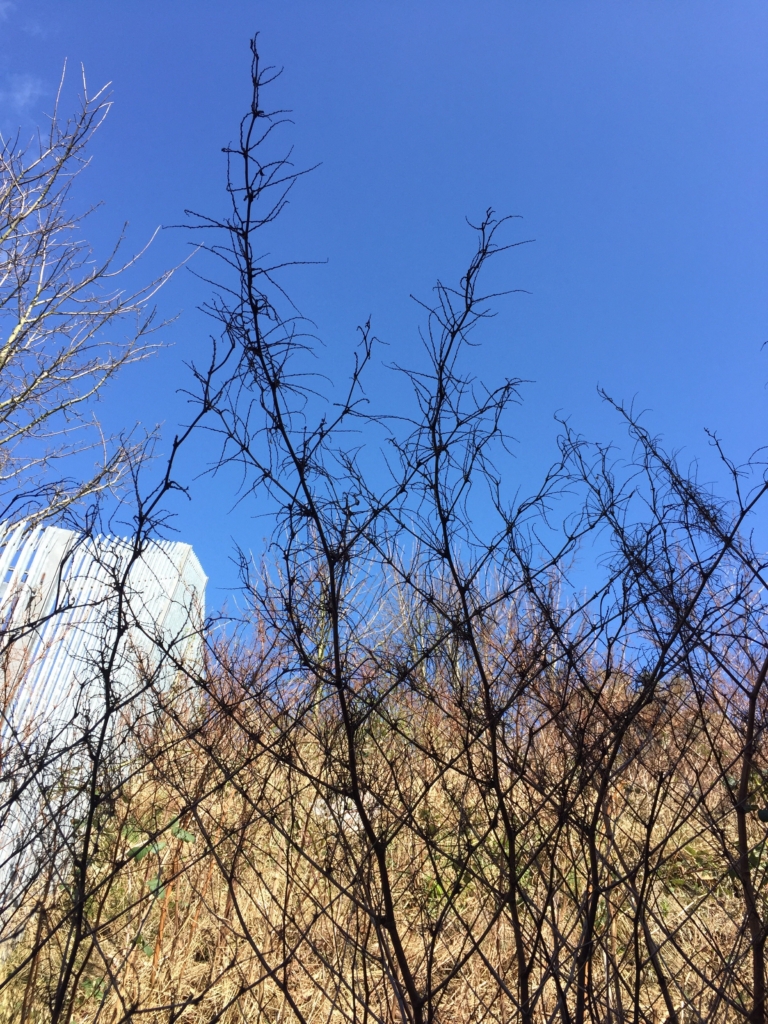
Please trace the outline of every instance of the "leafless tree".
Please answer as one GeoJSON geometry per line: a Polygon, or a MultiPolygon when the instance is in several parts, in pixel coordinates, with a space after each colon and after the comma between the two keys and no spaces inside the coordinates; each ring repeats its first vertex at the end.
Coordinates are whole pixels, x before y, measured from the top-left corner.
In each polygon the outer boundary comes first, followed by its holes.
{"type": "Polygon", "coordinates": [[[20,136],[0,141],[0,487],[0,520],[57,515],[79,501],[115,484],[138,446],[120,438],[104,436],[95,417],[94,401],[124,365],[146,358],[155,348],[149,339],[155,325],[151,301],[164,277],[130,294],[124,291],[120,281],[134,260],[118,261],[118,246],[105,259],[96,260],[81,234],[84,217],[73,212],[73,182],[88,164],[88,149],[110,106],[104,90],[89,96],[84,78],[79,110],[69,119],[60,117],[58,96],[47,131],[25,146],[20,136]],[[78,460],[84,471],[72,476],[74,454],[96,453],[96,468],[88,470],[88,461],[78,460]]]}
{"type": "Polygon", "coordinates": [[[60,88],[48,130],[26,146],[16,137],[0,144],[0,552],[10,539],[64,519],[77,535],[39,594],[30,590],[24,565],[4,576],[0,598],[0,878],[0,956],[7,967],[7,951],[33,915],[37,930],[21,1013],[37,1014],[29,995],[38,967],[41,945],[58,953],[53,981],[49,975],[45,1010],[53,1020],[70,1019],[84,967],[93,953],[93,938],[87,922],[90,887],[100,867],[93,862],[113,818],[109,810],[136,753],[131,730],[148,715],[147,695],[178,658],[178,635],[167,650],[137,610],[143,601],[130,579],[165,518],[163,499],[178,486],[173,475],[176,455],[195,422],[177,436],[155,483],[143,486],[148,437],[132,438],[129,431],[106,437],[95,415],[95,404],[110,381],[128,364],[147,358],[157,346],[150,339],[157,326],[152,301],[168,274],[129,294],[121,285],[137,258],[119,260],[120,243],[99,263],[80,234],[85,215],[72,214],[74,181],[88,165],[88,149],[110,106],[104,91],[90,96],[83,76],[83,93],[76,115],[64,121],[59,114],[60,88]],[[91,643],[78,668],[77,684],[52,721],[38,721],[14,706],[28,673],[56,622],[69,623],[74,631],[83,618],[101,643],[91,643]],[[130,534],[116,546],[106,536],[105,508],[130,534]],[[78,582],[73,566],[83,550],[92,584],[78,582]],[[64,892],[63,917],[49,913],[64,892]],[[102,499],[108,490],[115,501],[105,506],[102,499]]]}

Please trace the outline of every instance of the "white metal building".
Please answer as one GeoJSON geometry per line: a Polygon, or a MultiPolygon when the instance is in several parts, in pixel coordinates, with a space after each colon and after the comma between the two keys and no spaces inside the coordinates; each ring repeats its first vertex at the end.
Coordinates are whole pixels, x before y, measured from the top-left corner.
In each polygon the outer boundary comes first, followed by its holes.
{"type": "Polygon", "coordinates": [[[53,526],[30,529],[23,524],[0,529],[0,656],[2,660],[2,692],[0,696],[0,735],[21,737],[42,724],[65,728],[75,715],[88,714],[88,705],[103,703],[105,682],[127,701],[139,682],[168,686],[182,665],[195,667],[201,662],[206,577],[190,545],[178,542],[150,541],[138,553],[130,540],[106,536],[87,537],[53,526]]]}

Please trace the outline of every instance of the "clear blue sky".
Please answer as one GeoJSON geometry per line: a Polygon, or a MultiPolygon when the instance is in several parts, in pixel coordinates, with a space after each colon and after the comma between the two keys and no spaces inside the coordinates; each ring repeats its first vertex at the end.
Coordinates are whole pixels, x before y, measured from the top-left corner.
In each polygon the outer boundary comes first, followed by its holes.
{"type": "MultiPolygon", "coordinates": [[[[294,111],[296,161],[323,164],[301,187],[274,243],[281,255],[329,261],[295,276],[293,293],[326,342],[325,366],[332,376],[355,341],[355,327],[370,315],[392,358],[406,359],[413,349],[419,317],[408,293],[426,296],[435,277],[457,276],[472,244],[463,217],[478,217],[486,206],[523,216],[513,232],[536,243],[517,250],[505,266],[505,284],[531,291],[505,301],[476,358],[481,377],[501,372],[530,379],[525,405],[513,418],[520,481],[532,481],[553,453],[556,410],[590,437],[620,441],[621,429],[596,396],[596,384],[649,410],[647,422],[711,473],[704,427],[716,428],[737,459],[765,442],[768,318],[768,6],[763,0],[602,2],[537,0],[200,0],[111,3],[100,0],[4,0],[0,5],[0,125],[4,133],[21,123],[26,131],[48,111],[65,57],[73,74],[81,61],[93,87],[111,80],[115,105],[97,143],[81,196],[104,202],[89,231],[99,248],[128,220],[130,244],[140,245],[157,225],[181,221],[185,207],[217,212],[223,208],[221,146],[232,138],[248,97],[248,36],[258,29],[264,58],[286,68],[274,98],[294,111]]],[[[186,382],[183,360],[204,356],[208,326],[194,308],[208,293],[191,275],[180,275],[160,298],[163,313],[182,312],[166,339],[174,344],[156,362],[133,369],[113,390],[104,411],[111,425],[163,422],[168,436],[184,412],[175,390],[186,382]]],[[[193,503],[178,510],[180,535],[194,544],[215,588],[229,586],[232,537],[257,552],[268,526],[233,512],[229,484],[193,483],[193,503]]],[[[184,235],[165,231],[145,263],[148,275],[184,255],[184,235]]],[[[395,383],[377,373],[379,396],[395,383]]]]}

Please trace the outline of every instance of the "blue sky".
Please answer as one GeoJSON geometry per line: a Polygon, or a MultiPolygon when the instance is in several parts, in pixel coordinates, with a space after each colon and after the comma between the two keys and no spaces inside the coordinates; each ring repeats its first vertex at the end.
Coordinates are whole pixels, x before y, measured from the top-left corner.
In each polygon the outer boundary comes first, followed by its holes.
{"type": "MultiPolygon", "coordinates": [[[[407,360],[417,344],[418,312],[408,294],[427,297],[434,278],[456,278],[473,245],[463,218],[477,218],[487,206],[520,216],[509,237],[536,241],[513,252],[495,283],[530,291],[504,300],[475,357],[479,376],[512,375],[532,380],[509,426],[519,441],[509,488],[531,484],[553,455],[557,411],[590,438],[622,441],[621,427],[597,397],[596,385],[647,410],[647,424],[715,477],[704,428],[717,429],[737,460],[765,442],[768,310],[768,9],[764,2],[497,0],[228,0],[107,3],[102,0],[3,0],[0,7],[0,129],[29,131],[49,109],[65,57],[73,90],[80,61],[93,87],[111,80],[114,107],[93,148],[93,162],[81,184],[81,201],[104,201],[88,228],[96,249],[104,249],[126,220],[129,244],[139,248],[157,226],[179,223],[186,207],[212,213],[224,209],[222,146],[232,138],[248,99],[248,37],[258,29],[264,58],[285,68],[274,101],[293,110],[296,161],[322,166],[303,182],[271,244],[280,256],[328,261],[295,273],[290,290],[325,342],[321,363],[331,377],[338,376],[355,341],[355,327],[370,315],[391,359],[407,360]]],[[[196,278],[181,272],[160,297],[161,313],[181,315],[166,335],[170,346],[154,363],[133,368],[112,390],[102,412],[111,427],[162,423],[167,438],[184,415],[185,360],[204,358],[209,325],[195,309],[209,294],[196,278]]],[[[213,604],[235,578],[228,559],[234,540],[258,552],[269,526],[242,507],[231,513],[234,480],[192,482],[192,503],[178,505],[178,530],[195,546],[211,579],[213,604]]],[[[185,257],[187,240],[181,231],[163,231],[143,265],[147,277],[185,257]]],[[[371,393],[385,401],[397,382],[377,369],[371,393]]],[[[204,462],[204,446],[190,453],[183,470],[191,481],[204,462]]]]}

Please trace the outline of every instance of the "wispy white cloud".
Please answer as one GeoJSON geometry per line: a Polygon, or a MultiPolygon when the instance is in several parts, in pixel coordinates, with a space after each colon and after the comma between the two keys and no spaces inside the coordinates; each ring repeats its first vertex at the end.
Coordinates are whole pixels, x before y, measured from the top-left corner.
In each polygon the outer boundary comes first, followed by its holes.
{"type": "Polygon", "coordinates": [[[33,75],[23,74],[7,76],[4,86],[0,90],[0,112],[22,115],[44,94],[44,86],[42,80],[33,75]]]}
{"type": "MultiPolygon", "coordinates": [[[[46,88],[44,81],[34,74],[6,72],[0,75],[0,134],[4,135],[15,132],[19,127],[27,127],[29,122],[34,123],[39,112],[37,108],[38,101],[51,90],[46,88]]],[[[15,28],[25,32],[29,31],[28,26],[17,24],[20,13],[18,0],[0,0],[0,25],[12,21],[15,28]]],[[[3,35],[7,32],[4,26],[3,35]]],[[[4,41],[3,49],[7,48],[4,41]]],[[[4,62],[7,67],[7,57],[4,62]]]]}
{"type": "Polygon", "coordinates": [[[19,4],[14,0],[0,0],[0,25],[14,16],[14,29],[30,36],[42,38],[49,36],[54,28],[54,24],[41,21],[40,17],[26,9],[19,10],[19,4]]]}

